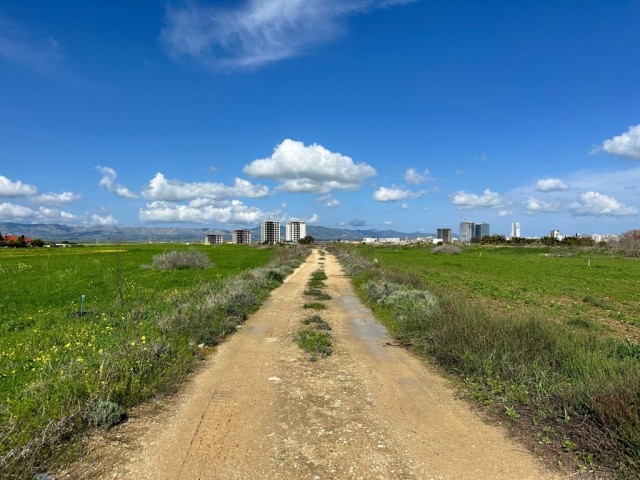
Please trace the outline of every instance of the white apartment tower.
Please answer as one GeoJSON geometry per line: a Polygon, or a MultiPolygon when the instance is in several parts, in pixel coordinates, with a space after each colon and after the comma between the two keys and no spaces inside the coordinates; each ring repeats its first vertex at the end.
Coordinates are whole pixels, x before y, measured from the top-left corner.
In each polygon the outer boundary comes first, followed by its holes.
{"type": "Polygon", "coordinates": [[[290,221],[286,223],[285,237],[285,241],[290,242],[297,243],[303,238],[307,237],[306,230],[306,223],[299,221],[290,221]]]}
{"type": "Polygon", "coordinates": [[[249,230],[243,229],[245,230],[232,230],[232,243],[237,244],[250,244],[252,240],[252,232],[249,230]]]}
{"type": "Polygon", "coordinates": [[[263,221],[261,228],[261,243],[269,243],[271,244],[280,243],[281,240],[280,235],[280,221],[263,221]]]}
{"type": "Polygon", "coordinates": [[[512,222],[511,227],[511,237],[514,238],[520,238],[521,236],[521,227],[520,222],[512,222]]]}

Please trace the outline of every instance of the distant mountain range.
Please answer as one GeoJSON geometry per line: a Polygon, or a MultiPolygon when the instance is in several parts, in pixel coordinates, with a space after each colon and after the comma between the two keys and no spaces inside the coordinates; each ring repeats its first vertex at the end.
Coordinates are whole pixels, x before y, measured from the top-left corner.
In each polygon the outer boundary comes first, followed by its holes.
{"type": "MultiPolygon", "coordinates": [[[[118,241],[127,242],[202,242],[206,233],[222,234],[227,239],[231,240],[231,230],[200,228],[166,227],[126,227],[104,226],[83,227],[58,224],[36,224],[0,223],[0,232],[3,236],[7,234],[20,235],[32,238],[39,238],[45,241],[60,242],[65,241],[83,243],[109,243],[118,241]]],[[[385,238],[407,237],[411,238],[436,235],[431,233],[408,233],[391,230],[377,230],[373,229],[361,230],[334,228],[311,225],[307,225],[307,234],[320,241],[337,240],[361,240],[366,237],[385,238]]],[[[260,227],[250,229],[255,242],[260,240],[260,227]]],[[[281,235],[284,240],[284,227],[281,235]]]]}

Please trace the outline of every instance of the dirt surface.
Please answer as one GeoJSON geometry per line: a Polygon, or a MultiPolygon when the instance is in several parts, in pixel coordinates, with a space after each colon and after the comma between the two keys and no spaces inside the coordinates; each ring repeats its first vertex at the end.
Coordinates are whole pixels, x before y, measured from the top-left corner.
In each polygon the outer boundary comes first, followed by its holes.
{"type": "Polygon", "coordinates": [[[500,428],[486,424],[463,402],[457,399],[447,382],[402,348],[391,346],[385,330],[355,296],[351,285],[333,256],[327,255],[325,261],[315,251],[246,323],[242,329],[208,358],[203,368],[173,397],[148,404],[133,412],[128,422],[90,440],[88,452],[80,461],[54,477],[69,479],[382,479],[549,479],[562,477],[546,470],[539,461],[508,437],[500,428]],[[312,362],[292,339],[303,319],[313,313],[301,308],[305,301],[303,291],[310,274],[321,266],[328,273],[326,310],[318,312],[332,327],[334,355],[312,362]]]}

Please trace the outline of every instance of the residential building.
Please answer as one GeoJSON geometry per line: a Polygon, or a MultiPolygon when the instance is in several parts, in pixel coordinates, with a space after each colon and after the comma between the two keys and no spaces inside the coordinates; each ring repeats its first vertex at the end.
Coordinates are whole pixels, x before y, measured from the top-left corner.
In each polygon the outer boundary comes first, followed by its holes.
{"type": "Polygon", "coordinates": [[[250,244],[252,240],[252,231],[245,229],[243,230],[232,230],[232,243],[237,244],[250,244]]]}
{"type": "Polygon", "coordinates": [[[486,236],[490,236],[490,227],[489,223],[478,223],[474,225],[474,238],[478,240],[480,240],[486,236]]]}
{"type": "Polygon", "coordinates": [[[438,228],[437,231],[437,239],[439,239],[443,241],[443,243],[451,243],[452,241],[452,230],[449,228],[438,228]]]}
{"type": "Polygon", "coordinates": [[[207,245],[220,245],[224,243],[223,240],[223,235],[221,234],[205,234],[204,244],[207,245]]]}
{"type": "Polygon", "coordinates": [[[303,238],[307,237],[306,230],[306,223],[299,221],[290,221],[286,223],[285,234],[285,241],[290,242],[297,243],[303,238]]]}
{"type": "Polygon", "coordinates": [[[511,238],[521,238],[521,227],[520,222],[512,222],[511,227],[511,238]]]}
{"type": "Polygon", "coordinates": [[[459,234],[459,238],[460,242],[465,243],[470,243],[474,235],[474,223],[469,221],[463,221],[460,223],[459,234]]]}
{"type": "Polygon", "coordinates": [[[263,221],[261,228],[261,243],[269,243],[271,244],[280,243],[281,239],[280,228],[280,221],[263,221]]]}

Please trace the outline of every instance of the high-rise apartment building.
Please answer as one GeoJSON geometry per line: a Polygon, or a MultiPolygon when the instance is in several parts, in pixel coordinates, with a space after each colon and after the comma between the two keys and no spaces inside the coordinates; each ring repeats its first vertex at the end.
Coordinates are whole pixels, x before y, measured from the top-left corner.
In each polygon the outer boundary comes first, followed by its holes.
{"type": "Polygon", "coordinates": [[[204,244],[207,245],[219,245],[223,244],[223,235],[219,234],[207,234],[205,235],[204,244]]]}
{"type": "Polygon", "coordinates": [[[486,236],[490,236],[490,225],[487,223],[477,223],[475,224],[474,225],[474,238],[478,240],[480,240],[486,236]]]}
{"type": "Polygon", "coordinates": [[[232,230],[232,243],[237,244],[250,244],[252,240],[252,231],[244,229],[246,230],[232,230]]]}
{"type": "Polygon", "coordinates": [[[512,222],[511,227],[511,237],[514,238],[520,238],[521,236],[521,227],[519,222],[512,222]]]}
{"type": "Polygon", "coordinates": [[[441,239],[444,243],[451,243],[452,241],[452,230],[449,228],[438,228],[437,231],[437,239],[441,239]]]}
{"type": "Polygon", "coordinates": [[[459,238],[460,242],[466,243],[470,243],[474,235],[474,223],[469,221],[463,221],[460,223],[459,234],[459,238]]]}
{"type": "Polygon", "coordinates": [[[261,243],[269,243],[271,244],[280,243],[281,239],[280,234],[280,221],[263,221],[261,229],[261,243]]]}
{"type": "Polygon", "coordinates": [[[303,238],[307,237],[306,230],[306,223],[299,221],[290,221],[286,223],[285,236],[285,241],[290,242],[297,243],[303,238]]]}

